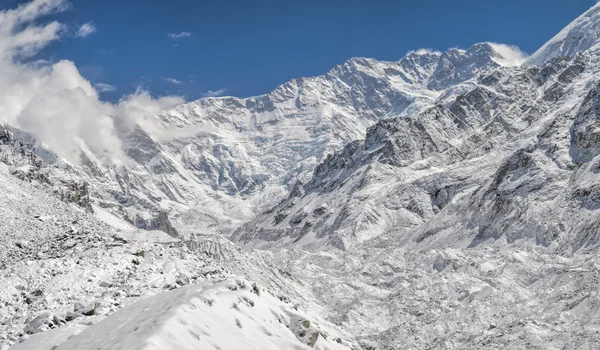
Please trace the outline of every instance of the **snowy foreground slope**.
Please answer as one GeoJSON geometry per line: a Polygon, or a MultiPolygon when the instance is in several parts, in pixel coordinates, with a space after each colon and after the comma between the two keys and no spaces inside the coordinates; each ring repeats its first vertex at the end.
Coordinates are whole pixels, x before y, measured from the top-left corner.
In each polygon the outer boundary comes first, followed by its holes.
{"type": "Polygon", "coordinates": [[[600,215],[600,35],[600,5],[595,5],[521,65],[510,60],[505,47],[480,43],[465,51],[413,52],[396,63],[354,58],[319,77],[293,80],[265,96],[243,99],[226,97],[196,101],[159,116],[160,123],[119,129],[131,163],[105,165],[88,153],[80,165],[67,164],[57,155],[39,146],[28,134],[5,125],[0,137],[0,231],[3,235],[0,250],[0,345],[17,349],[343,349],[600,349],[600,215]]]}
{"type": "Polygon", "coordinates": [[[306,348],[333,349],[353,348],[355,343],[352,337],[320,316],[320,308],[297,280],[277,267],[268,255],[245,253],[223,238],[214,236],[182,241],[159,231],[140,231],[118,218],[96,207],[94,215],[73,204],[60,201],[47,185],[24,181],[10,174],[10,168],[2,164],[0,168],[0,219],[2,223],[0,253],[0,347],[6,350],[12,344],[28,340],[13,349],[50,349],[60,345],[59,349],[156,349],[217,348],[226,349],[245,344],[256,349],[302,349],[306,348]],[[99,323],[105,317],[130,304],[120,312],[99,323]]]}
{"type": "MultiPolygon", "coordinates": [[[[184,287],[142,300],[117,312],[113,315],[60,344],[56,349],[166,349],[210,349],[214,348],[229,349],[349,349],[339,340],[327,339],[331,333],[319,328],[309,321],[306,316],[285,307],[279,299],[253,286],[243,279],[226,279],[221,281],[200,283],[194,286],[184,287]]],[[[21,346],[16,346],[12,349],[34,349],[33,339],[21,346]]]]}

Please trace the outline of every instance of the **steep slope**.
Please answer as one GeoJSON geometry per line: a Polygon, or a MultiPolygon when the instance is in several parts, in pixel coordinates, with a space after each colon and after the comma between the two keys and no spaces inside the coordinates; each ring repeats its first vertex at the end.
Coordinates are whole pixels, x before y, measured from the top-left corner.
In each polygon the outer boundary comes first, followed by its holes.
{"type": "MultiPolygon", "coordinates": [[[[557,57],[563,56],[572,57],[581,52],[588,51],[596,53],[598,50],[598,45],[600,37],[600,5],[596,5],[572,22],[531,56],[525,63],[528,65],[540,65],[547,61],[557,57]]],[[[592,58],[598,56],[593,53],[592,58]]]]}

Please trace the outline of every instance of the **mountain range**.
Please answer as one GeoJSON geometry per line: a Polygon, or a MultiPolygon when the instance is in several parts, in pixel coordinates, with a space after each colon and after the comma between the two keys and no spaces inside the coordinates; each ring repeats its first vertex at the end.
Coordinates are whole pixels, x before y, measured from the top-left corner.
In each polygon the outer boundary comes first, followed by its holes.
{"type": "Polygon", "coordinates": [[[31,132],[5,123],[0,130],[0,183],[4,240],[0,248],[0,267],[6,288],[0,293],[0,343],[3,349],[27,350],[44,349],[182,349],[213,348],[298,349],[504,349],[597,348],[600,344],[599,246],[600,238],[600,50],[600,4],[583,14],[526,60],[516,48],[494,43],[478,43],[466,50],[416,51],[393,63],[355,57],[318,77],[294,79],[261,96],[246,98],[225,97],[207,98],[184,104],[133,125],[115,124],[126,162],[108,162],[84,147],[77,164],[39,142],[31,132]]]}

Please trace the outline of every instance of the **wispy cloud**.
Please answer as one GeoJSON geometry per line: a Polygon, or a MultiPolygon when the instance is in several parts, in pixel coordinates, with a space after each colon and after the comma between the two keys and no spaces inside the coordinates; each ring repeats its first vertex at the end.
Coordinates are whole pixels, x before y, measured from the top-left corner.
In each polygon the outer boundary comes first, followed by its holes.
{"type": "Polygon", "coordinates": [[[98,48],[93,50],[99,54],[105,55],[109,55],[113,53],[114,51],[114,49],[112,48],[98,48]]]}
{"type": "Polygon", "coordinates": [[[171,33],[167,35],[172,39],[180,39],[186,37],[190,37],[192,34],[189,32],[184,31],[180,33],[171,33]]]}
{"type": "Polygon", "coordinates": [[[221,96],[226,93],[227,89],[225,88],[221,88],[223,89],[213,90],[209,90],[203,93],[202,96],[205,97],[216,97],[221,96]]]}
{"type": "Polygon", "coordinates": [[[164,77],[160,79],[172,84],[179,85],[183,84],[183,82],[174,78],[168,77],[164,77]]]}
{"type": "Polygon", "coordinates": [[[103,83],[97,83],[93,85],[95,87],[97,91],[102,92],[111,92],[116,90],[117,88],[114,86],[109,84],[103,83]]]}
{"type": "Polygon", "coordinates": [[[80,26],[78,30],[75,35],[77,37],[81,38],[85,38],[96,32],[97,30],[95,26],[91,21],[80,26]]]}

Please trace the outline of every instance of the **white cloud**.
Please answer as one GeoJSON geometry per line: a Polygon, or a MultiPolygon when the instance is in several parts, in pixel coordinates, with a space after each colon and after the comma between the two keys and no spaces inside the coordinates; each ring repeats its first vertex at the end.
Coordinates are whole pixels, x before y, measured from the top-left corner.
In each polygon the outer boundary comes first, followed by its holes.
{"type": "Polygon", "coordinates": [[[203,97],[216,97],[221,96],[228,90],[224,88],[216,90],[209,90],[202,94],[203,97]]]}
{"type": "Polygon", "coordinates": [[[116,104],[101,101],[97,93],[112,88],[107,84],[92,84],[82,76],[73,61],[63,60],[53,64],[39,59],[32,62],[27,60],[65,33],[63,25],[55,21],[38,21],[44,17],[65,10],[68,6],[67,0],[34,0],[11,10],[0,11],[0,121],[29,132],[42,144],[72,163],[78,163],[83,152],[91,150],[99,160],[109,163],[120,163],[129,161],[122,150],[122,144],[114,125],[134,126],[139,124],[153,134],[164,135],[170,132],[158,122],[157,114],[185,101],[179,97],[152,98],[147,92],[139,91],[124,97],[116,104]]]}
{"type": "Polygon", "coordinates": [[[132,129],[138,125],[156,139],[167,139],[175,130],[172,128],[164,126],[161,121],[156,116],[163,111],[169,110],[185,102],[183,98],[176,96],[168,96],[157,99],[153,98],[148,92],[139,88],[135,93],[121,99],[115,109],[115,118],[121,127],[128,129],[132,129]]]}
{"type": "Polygon", "coordinates": [[[93,85],[95,87],[97,91],[102,92],[111,92],[116,90],[116,87],[112,85],[104,83],[97,83],[93,85]]]}
{"type": "Polygon", "coordinates": [[[412,54],[412,53],[420,55],[429,54],[441,54],[441,52],[426,48],[421,48],[421,49],[409,51],[407,54],[412,54]]]}
{"type": "Polygon", "coordinates": [[[175,85],[179,85],[183,84],[183,82],[174,78],[168,77],[167,77],[160,78],[167,82],[175,85]]]}
{"type": "Polygon", "coordinates": [[[180,33],[171,33],[167,35],[172,39],[180,39],[186,37],[190,37],[192,33],[184,31],[180,33]]]}
{"type": "Polygon", "coordinates": [[[509,45],[496,43],[489,43],[497,53],[503,57],[496,59],[498,64],[509,67],[521,65],[528,57],[528,54],[522,51],[516,46],[509,45]]]}
{"type": "Polygon", "coordinates": [[[95,26],[92,22],[88,22],[80,26],[80,27],[76,33],[75,36],[81,38],[85,38],[96,32],[97,30],[95,26]]]}
{"type": "Polygon", "coordinates": [[[11,10],[5,10],[0,12],[0,55],[2,60],[11,60],[18,57],[25,58],[33,55],[54,40],[58,39],[59,35],[63,28],[61,24],[55,21],[50,22],[44,25],[33,26],[29,25],[33,20],[43,16],[62,11],[68,7],[68,3],[64,0],[36,0],[29,3],[20,5],[18,8],[11,10]],[[17,32],[16,28],[21,28],[17,32]]]}

